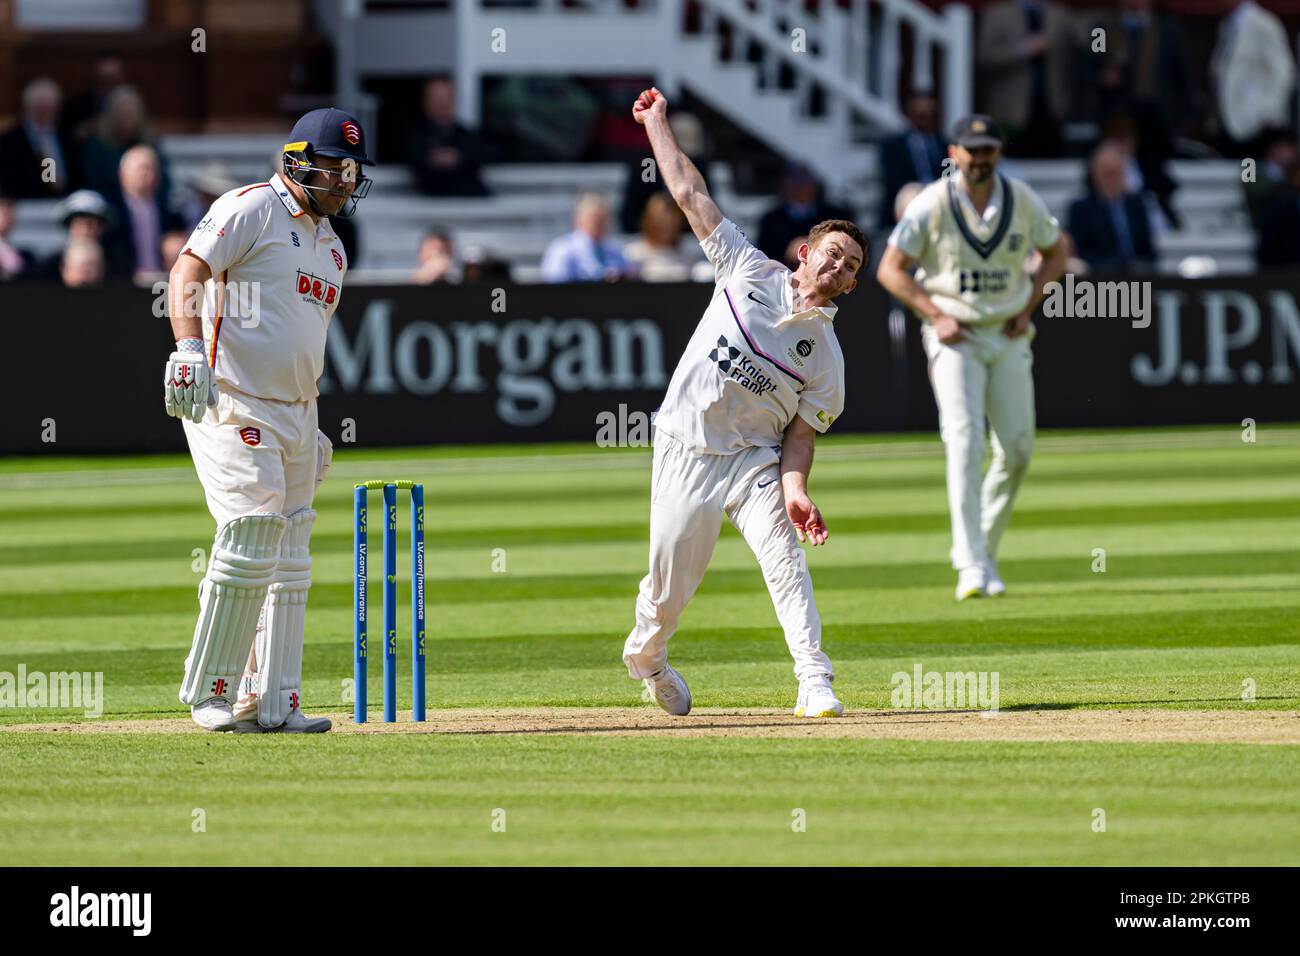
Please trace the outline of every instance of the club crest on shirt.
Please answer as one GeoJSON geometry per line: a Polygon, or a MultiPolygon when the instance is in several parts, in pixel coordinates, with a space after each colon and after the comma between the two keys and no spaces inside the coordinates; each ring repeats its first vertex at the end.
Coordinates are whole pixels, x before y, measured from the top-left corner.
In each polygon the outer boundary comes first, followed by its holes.
{"type": "Polygon", "coordinates": [[[331,249],[331,254],[337,268],[341,271],[343,267],[343,260],[342,256],[337,249],[331,249]]]}
{"type": "Polygon", "coordinates": [[[296,274],[296,288],[303,301],[315,304],[323,308],[334,303],[339,295],[339,285],[315,275],[298,270],[296,274]]]}
{"type": "Polygon", "coordinates": [[[718,366],[719,372],[726,377],[735,381],[756,395],[762,396],[777,389],[775,381],[743,351],[729,344],[725,336],[719,336],[716,347],[710,351],[708,357],[718,366]]]}
{"type": "Polygon", "coordinates": [[[800,368],[805,368],[805,363],[801,360],[811,355],[817,342],[813,339],[803,339],[798,342],[794,348],[787,348],[787,355],[796,366],[800,368]]]}
{"type": "Polygon", "coordinates": [[[1008,247],[1010,252],[1019,252],[1024,245],[1025,239],[1023,234],[1017,233],[1012,233],[1008,240],[1008,247]]]}
{"type": "Polygon", "coordinates": [[[239,433],[242,441],[249,446],[256,446],[260,445],[260,428],[248,426],[240,429],[239,433]]]}

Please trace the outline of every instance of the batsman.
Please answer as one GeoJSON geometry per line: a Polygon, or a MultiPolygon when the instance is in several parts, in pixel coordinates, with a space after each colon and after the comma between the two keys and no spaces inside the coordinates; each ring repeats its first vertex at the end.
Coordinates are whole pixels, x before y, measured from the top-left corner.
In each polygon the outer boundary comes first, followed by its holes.
{"type": "Polygon", "coordinates": [[[362,127],[353,116],[332,107],[307,113],[295,125],[282,153],[281,169],[267,181],[240,187],[219,197],[195,229],[169,275],[168,308],[176,348],[167,361],[164,382],[166,411],[181,420],[194,464],[218,530],[199,593],[199,612],[179,694],[198,726],[211,731],[316,733],[330,730],[328,718],[308,718],[301,711],[301,679],[307,596],[311,583],[310,533],[316,516],[312,500],[331,460],[332,446],[317,426],[317,382],[323,370],[327,328],[337,307],[348,263],[329,217],[352,215],[371,184],[359,169],[369,164],[362,127]]]}

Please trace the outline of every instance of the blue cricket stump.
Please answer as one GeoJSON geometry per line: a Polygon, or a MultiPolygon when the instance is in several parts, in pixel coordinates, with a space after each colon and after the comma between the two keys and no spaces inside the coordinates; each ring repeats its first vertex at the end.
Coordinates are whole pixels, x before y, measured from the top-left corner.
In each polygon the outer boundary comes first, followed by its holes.
{"type": "Polygon", "coordinates": [[[396,599],[397,493],[400,488],[410,491],[412,580],[411,589],[412,692],[413,720],[426,720],[425,528],[423,485],[407,480],[392,481],[367,481],[354,486],[354,545],[355,567],[354,590],[355,629],[354,636],[354,722],[363,723],[367,720],[367,565],[368,561],[367,530],[367,493],[369,489],[382,490],[384,511],[382,559],[383,582],[382,611],[384,636],[383,651],[383,721],[395,723],[397,700],[397,603],[396,599]]]}

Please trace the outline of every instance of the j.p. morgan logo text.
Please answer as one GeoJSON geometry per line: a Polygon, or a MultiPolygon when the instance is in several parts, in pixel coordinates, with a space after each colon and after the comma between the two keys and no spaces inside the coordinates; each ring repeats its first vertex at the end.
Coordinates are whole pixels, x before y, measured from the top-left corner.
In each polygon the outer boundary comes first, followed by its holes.
{"type": "Polygon", "coordinates": [[[50,924],[54,927],[69,928],[85,927],[130,928],[134,936],[148,936],[151,931],[151,894],[146,892],[126,893],[83,893],[77,885],[73,885],[68,893],[56,893],[51,898],[50,924]]]}

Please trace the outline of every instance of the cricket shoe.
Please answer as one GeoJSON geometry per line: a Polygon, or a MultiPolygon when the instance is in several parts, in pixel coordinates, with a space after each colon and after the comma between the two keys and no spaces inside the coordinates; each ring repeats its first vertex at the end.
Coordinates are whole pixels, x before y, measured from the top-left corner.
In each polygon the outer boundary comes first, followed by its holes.
{"type": "Polygon", "coordinates": [[[299,734],[328,732],[332,727],[332,721],[325,717],[307,717],[298,709],[293,709],[284,723],[275,727],[264,727],[255,719],[238,721],[234,729],[238,733],[280,733],[299,734]]]}
{"type": "Polygon", "coordinates": [[[661,670],[651,677],[644,680],[647,689],[652,693],[657,704],[668,713],[677,716],[684,716],[690,713],[692,703],[689,689],[681,674],[666,663],[661,670]]]}
{"type": "Polygon", "coordinates": [[[192,718],[197,725],[206,730],[216,732],[227,732],[235,729],[236,723],[230,702],[223,697],[213,697],[200,702],[191,707],[192,718]]]}
{"type": "Polygon", "coordinates": [[[986,585],[985,594],[990,597],[996,597],[1004,595],[1006,591],[1006,587],[999,575],[996,562],[990,559],[985,566],[986,585]]]}
{"type": "Polygon", "coordinates": [[[961,601],[975,597],[984,597],[987,593],[988,579],[984,567],[979,565],[965,568],[960,571],[955,593],[956,600],[961,601]]]}
{"type": "Polygon", "coordinates": [[[796,717],[811,718],[826,718],[842,716],[844,708],[842,703],[836,698],[831,686],[831,679],[827,674],[818,676],[801,681],[796,707],[793,712],[796,717]]]}

